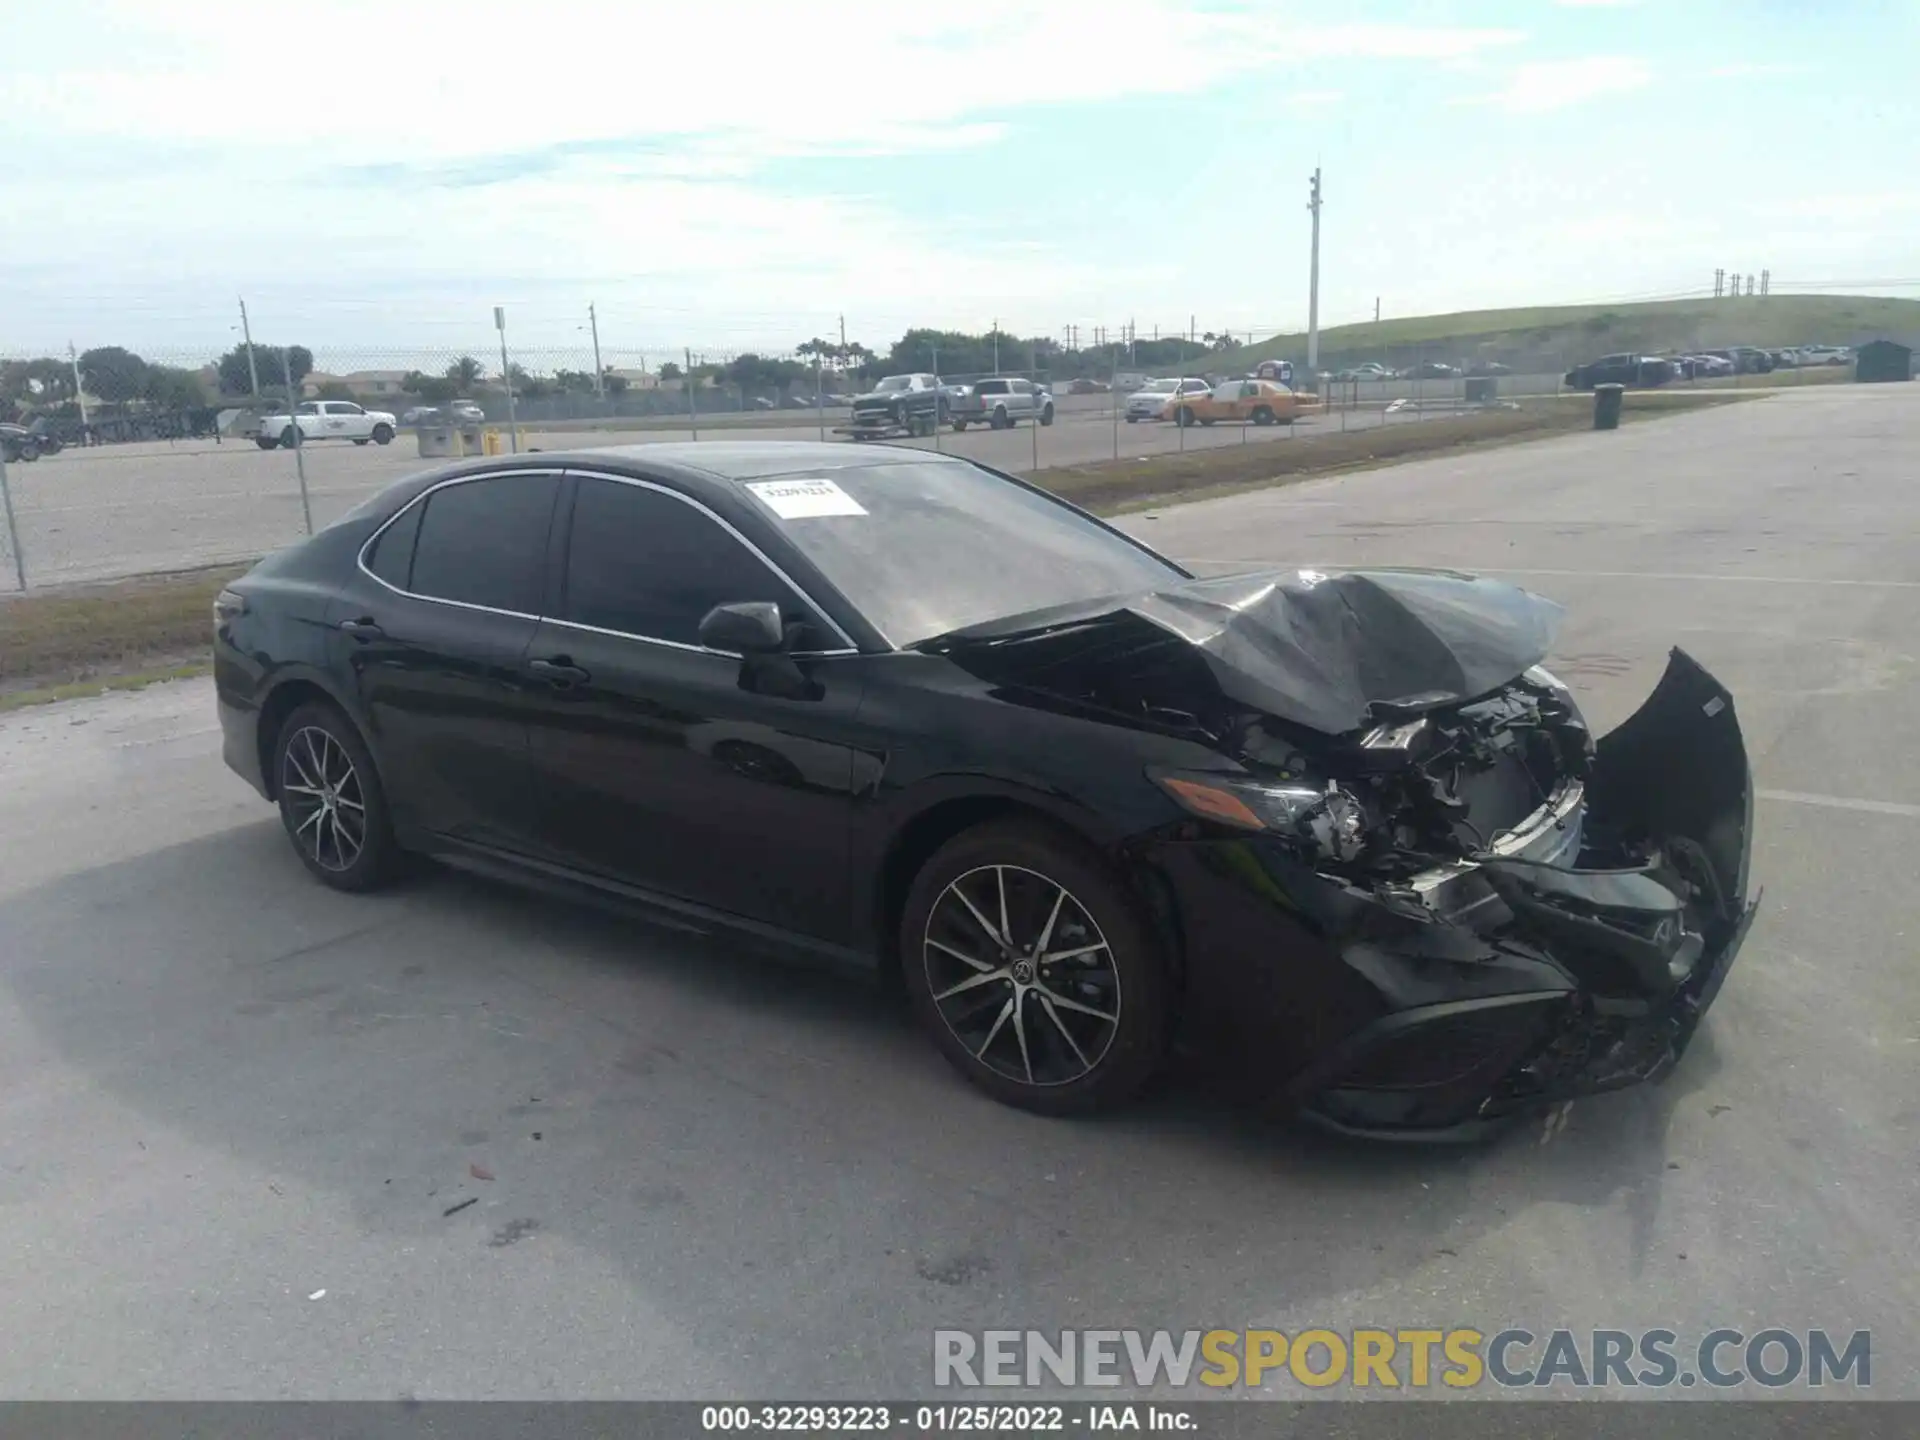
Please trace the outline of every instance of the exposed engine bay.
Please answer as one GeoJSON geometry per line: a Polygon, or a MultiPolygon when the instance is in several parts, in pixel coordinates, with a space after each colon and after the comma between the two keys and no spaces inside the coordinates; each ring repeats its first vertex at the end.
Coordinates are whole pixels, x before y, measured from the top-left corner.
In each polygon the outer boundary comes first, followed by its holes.
{"type": "Polygon", "coordinates": [[[1644,711],[1620,730],[1638,778],[1655,762],[1674,767],[1675,793],[1694,793],[1683,814],[1642,782],[1605,784],[1607,740],[1597,743],[1569,689],[1540,665],[1557,627],[1558,606],[1502,583],[1433,572],[1359,572],[1333,577],[1228,577],[1074,614],[1015,619],[992,632],[952,637],[942,648],[970,671],[1036,704],[1196,741],[1225,758],[1232,768],[1156,773],[1151,777],[1192,815],[1278,840],[1321,877],[1402,917],[1548,944],[1603,993],[1666,993],[1685,980],[1712,934],[1725,932],[1743,911],[1744,816],[1737,844],[1726,836],[1747,795],[1744,751],[1705,743],[1696,732],[1726,704],[1712,678],[1681,656],[1644,711]]]}
{"type": "Polygon", "coordinates": [[[1473,858],[1584,780],[1593,762],[1593,740],[1569,692],[1537,666],[1493,693],[1458,705],[1427,707],[1418,700],[1373,707],[1377,722],[1334,737],[1272,715],[1240,707],[1222,693],[1186,643],[1141,619],[1102,619],[971,648],[957,657],[988,678],[1034,692],[1033,698],[1108,719],[1198,740],[1244,765],[1260,781],[1234,787],[1267,831],[1295,840],[1320,862],[1347,876],[1404,881],[1440,862],[1473,858]]]}

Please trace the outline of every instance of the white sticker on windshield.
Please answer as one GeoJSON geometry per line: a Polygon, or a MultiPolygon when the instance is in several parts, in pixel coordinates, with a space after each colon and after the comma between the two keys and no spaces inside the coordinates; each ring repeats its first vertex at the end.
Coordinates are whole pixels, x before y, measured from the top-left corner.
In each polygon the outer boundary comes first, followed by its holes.
{"type": "Polygon", "coordinates": [[[807,478],[748,483],[747,487],[782,519],[813,518],[839,516],[863,516],[868,513],[849,495],[830,479],[807,478]]]}

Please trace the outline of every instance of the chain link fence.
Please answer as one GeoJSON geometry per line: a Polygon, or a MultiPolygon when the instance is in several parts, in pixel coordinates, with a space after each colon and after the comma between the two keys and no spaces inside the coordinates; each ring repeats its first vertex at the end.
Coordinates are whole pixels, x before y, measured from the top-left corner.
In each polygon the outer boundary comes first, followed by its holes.
{"type": "MultiPolygon", "coordinates": [[[[0,494],[6,562],[0,588],[29,589],[247,561],[322,527],[390,483],[454,452],[556,451],[638,443],[760,438],[846,440],[853,397],[885,372],[922,371],[957,389],[991,377],[1029,379],[1051,397],[1042,417],[887,437],[892,443],[961,454],[1018,474],[1359,432],[1564,394],[1572,366],[1594,357],[1548,351],[1460,354],[1458,341],[1322,355],[1321,374],[1292,376],[1306,403],[1296,418],[1225,395],[1248,371],[1217,364],[1222,337],[1198,334],[1167,364],[1167,343],[1118,326],[1115,341],[1089,346],[1069,326],[1065,343],[1000,336],[948,337],[913,331],[886,356],[819,340],[788,352],[601,347],[597,333],[575,345],[516,347],[503,328],[492,347],[368,350],[241,342],[224,350],[139,354],[109,346],[55,357],[0,357],[0,494]],[[1177,407],[1135,399],[1149,372],[1222,386],[1217,403],[1176,421],[1177,407]]],[[[1699,365],[1666,383],[1682,388],[1810,384],[1851,376],[1851,366],[1788,367],[1718,376],[1699,365]]]]}

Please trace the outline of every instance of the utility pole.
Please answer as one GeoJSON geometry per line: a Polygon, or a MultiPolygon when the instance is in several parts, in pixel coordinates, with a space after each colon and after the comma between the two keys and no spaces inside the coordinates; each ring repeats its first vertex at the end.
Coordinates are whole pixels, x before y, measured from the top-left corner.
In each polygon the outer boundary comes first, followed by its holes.
{"type": "Polygon", "coordinates": [[[505,333],[504,306],[494,306],[494,316],[500,339],[503,384],[505,391],[511,451],[518,454],[518,437],[513,386],[505,333]]]}
{"type": "Polygon", "coordinates": [[[311,537],[313,529],[310,501],[304,466],[304,433],[300,426],[299,415],[293,400],[294,386],[290,363],[291,346],[282,348],[283,375],[289,395],[288,416],[294,439],[296,467],[306,533],[311,537]]]}
{"type": "Polygon", "coordinates": [[[1769,293],[1770,287],[1770,270],[1764,268],[1760,275],[1760,288],[1759,292],[1762,297],[1766,297],[1769,293]]]}
{"type": "Polygon", "coordinates": [[[997,376],[1000,372],[999,336],[1000,332],[997,316],[992,323],[993,363],[993,373],[997,376]]]}
{"type": "Polygon", "coordinates": [[[1714,298],[1722,298],[1724,293],[1724,285],[1725,273],[1724,268],[1716,268],[1714,275],[1714,288],[1713,292],[1714,298]]]}
{"type": "Polygon", "coordinates": [[[596,306],[590,302],[589,309],[589,316],[594,356],[594,369],[596,393],[599,398],[604,399],[604,374],[598,337],[596,306]]]}
{"type": "Polygon", "coordinates": [[[1306,363],[1309,373],[1317,372],[1319,333],[1319,263],[1322,196],[1320,170],[1317,166],[1312,175],[1309,208],[1312,218],[1310,276],[1309,318],[1306,363]]]}
{"type": "Polygon", "coordinates": [[[1384,350],[1380,345],[1381,298],[1376,296],[1374,311],[1375,345],[1381,354],[1381,362],[1384,366],[1385,360],[1384,350]]]}
{"type": "MultiPolygon", "coordinates": [[[[249,320],[244,298],[240,298],[239,305],[244,340],[247,351],[252,398],[257,402],[259,398],[259,384],[253,344],[251,340],[249,320]]],[[[290,407],[294,402],[294,398],[290,393],[289,398],[290,407]]]]}
{"type": "Polygon", "coordinates": [[[89,423],[86,397],[83,380],[77,362],[77,354],[74,344],[69,341],[69,355],[83,430],[89,423]]]}
{"type": "Polygon", "coordinates": [[[846,331],[844,313],[838,317],[839,325],[839,332],[841,351],[845,352],[847,343],[846,338],[846,331]]]}

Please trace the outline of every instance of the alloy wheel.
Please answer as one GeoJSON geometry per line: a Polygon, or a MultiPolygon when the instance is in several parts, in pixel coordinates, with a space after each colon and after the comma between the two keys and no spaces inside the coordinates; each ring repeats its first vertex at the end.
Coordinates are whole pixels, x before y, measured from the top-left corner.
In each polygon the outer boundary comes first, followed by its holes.
{"type": "Polygon", "coordinates": [[[344,874],[359,859],[367,840],[366,799],[358,772],[346,749],[324,728],[308,725],[290,734],[282,752],[280,788],[289,812],[289,828],[297,845],[322,869],[344,874]]]}
{"type": "Polygon", "coordinates": [[[955,1038],[978,1062],[1009,1080],[1035,1087],[1066,1085],[1084,1078],[1102,1062],[1118,1033],[1122,999],[1119,973],[1112,950],[1091,914],[1066,888],[1041,873],[1013,865],[987,865],[970,870],[951,881],[931,906],[923,939],[923,964],[934,1007],[955,1038]]]}

